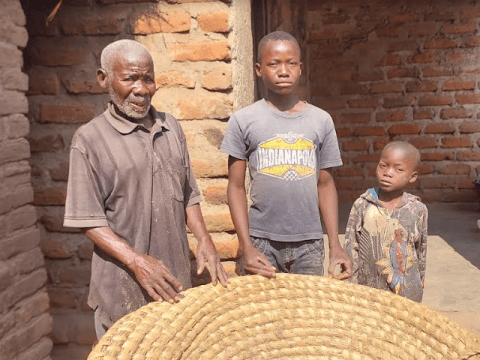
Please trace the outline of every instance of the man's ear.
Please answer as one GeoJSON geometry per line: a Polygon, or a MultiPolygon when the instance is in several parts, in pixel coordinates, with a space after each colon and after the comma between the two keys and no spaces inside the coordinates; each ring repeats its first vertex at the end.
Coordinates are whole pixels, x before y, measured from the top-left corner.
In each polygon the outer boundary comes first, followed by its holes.
{"type": "Polygon", "coordinates": [[[105,70],[100,68],[100,69],[97,70],[96,75],[97,81],[102,88],[107,88],[108,76],[105,70]]]}
{"type": "Polygon", "coordinates": [[[255,67],[256,75],[259,77],[263,76],[261,74],[261,64],[257,63],[255,63],[255,67]]]}
{"type": "Polygon", "coordinates": [[[413,171],[411,177],[409,181],[409,183],[412,183],[416,181],[418,177],[418,173],[417,171],[413,171]]]}

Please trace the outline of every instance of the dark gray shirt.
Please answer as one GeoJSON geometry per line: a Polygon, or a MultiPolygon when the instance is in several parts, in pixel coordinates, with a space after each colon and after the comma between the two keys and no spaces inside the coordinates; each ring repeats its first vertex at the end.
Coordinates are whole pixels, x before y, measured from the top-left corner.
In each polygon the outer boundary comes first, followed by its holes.
{"type": "Polygon", "coordinates": [[[277,241],[291,242],[322,238],[323,234],[320,218],[317,187],[319,170],[339,166],[342,162],[333,121],[328,113],[308,103],[302,112],[293,114],[281,112],[268,105],[265,100],[261,100],[233,114],[229,120],[227,130],[221,147],[222,151],[236,158],[248,160],[249,171],[251,178],[250,196],[252,201],[249,212],[249,221],[250,235],[277,241]]]}
{"type": "MultiPolygon", "coordinates": [[[[70,227],[109,227],[137,251],[162,260],[186,289],[191,287],[189,253],[186,230],[185,208],[200,202],[200,196],[191,168],[184,134],[177,120],[168,114],[157,112],[153,107],[150,111],[155,120],[154,126],[149,130],[117,115],[111,103],[105,112],[77,130],[72,141],[70,156],[70,167],[64,225],[70,227]]],[[[102,323],[109,326],[118,319],[152,300],[125,266],[95,246],[92,262],[92,271],[88,303],[94,309],[99,308],[102,323]]]]}

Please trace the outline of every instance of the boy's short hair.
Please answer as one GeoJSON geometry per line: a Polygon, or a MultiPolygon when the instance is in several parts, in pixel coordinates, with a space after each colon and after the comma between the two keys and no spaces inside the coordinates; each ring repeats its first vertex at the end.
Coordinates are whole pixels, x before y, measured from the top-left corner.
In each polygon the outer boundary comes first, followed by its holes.
{"type": "Polygon", "coordinates": [[[261,63],[263,57],[263,53],[265,45],[270,41],[289,41],[295,44],[300,54],[301,52],[300,47],[297,40],[290,34],[286,32],[282,31],[275,31],[268,34],[261,39],[258,45],[257,60],[258,63],[261,63]]]}
{"type": "Polygon", "coordinates": [[[412,161],[414,165],[414,170],[416,170],[420,164],[420,154],[417,148],[411,144],[407,142],[403,141],[394,141],[387,144],[382,151],[382,153],[388,149],[392,148],[397,149],[399,149],[403,151],[408,159],[412,161]]]}

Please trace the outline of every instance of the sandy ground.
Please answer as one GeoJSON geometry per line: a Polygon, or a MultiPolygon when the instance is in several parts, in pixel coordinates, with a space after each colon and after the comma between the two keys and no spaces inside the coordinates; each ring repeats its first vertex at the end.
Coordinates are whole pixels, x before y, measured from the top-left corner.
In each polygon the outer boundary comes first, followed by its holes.
{"type": "MultiPolygon", "coordinates": [[[[429,235],[427,253],[427,263],[425,289],[423,303],[430,308],[441,312],[472,331],[480,334],[480,231],[477,227],[476,221],[480,218],[480,205],[476,203],[434,203],[427,205],[429,212],[429,235]]],[[[343,243],[345,228],[352,203],[340,203],[339,208],[339,225],[340,241],[343,243]]],[[[328,260],[328,246],[326,256],[328,260]]]]}

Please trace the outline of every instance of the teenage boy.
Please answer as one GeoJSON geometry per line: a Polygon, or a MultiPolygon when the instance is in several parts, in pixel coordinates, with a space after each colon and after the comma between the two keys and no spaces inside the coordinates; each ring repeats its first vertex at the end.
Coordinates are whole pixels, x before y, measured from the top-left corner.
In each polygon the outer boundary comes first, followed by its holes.
{"type": "Polygon", "coordinates": [[[420,160],[419,151],[411,144],[397,141],[387,144],[383,150],[376,171],[378,187],[369,189],[355,201],[350,214],[346,232],[346,250],[353,261],[353,271],[352,282],[390,291],[418,302],[422,300],[425,276],[427,241],[427,224],[428,212],[426,207],[417,196],[405,192],[406,186],[416,181],[418,175],[417,170],[420,160]]]}
{"type": "Polygon", "coordinates": [[[274,277],[276,272],[285,272],[315,275],[323,275],[324,248],[322,227],[320,219],[321,214],[328,234],[330,255],[329,274],[333,277],[335,265],[341,265],[343,272],[339,277],[348,277],[351,272],[351,262],[338,240],[338,207],[336,187],[330,169],[342,165],[334,124],[328,113],[312,105],[300,100],[296,92],[301,74],[300,48],[295,38],[288,33],[277,31],[267,35],[259,42],[256,73],[263,81],[268,92],[265,98],[233,114],[230,119],[221,150],[229,155],[228,166],[229,179],[227,192],[229,207],[242,250],[245,271],[250,274],[258,274],[268,277],[274,277]],[[245,182],[247,160],[251,179],[250,195],[252,203],[248,212],[245,182]]]}

